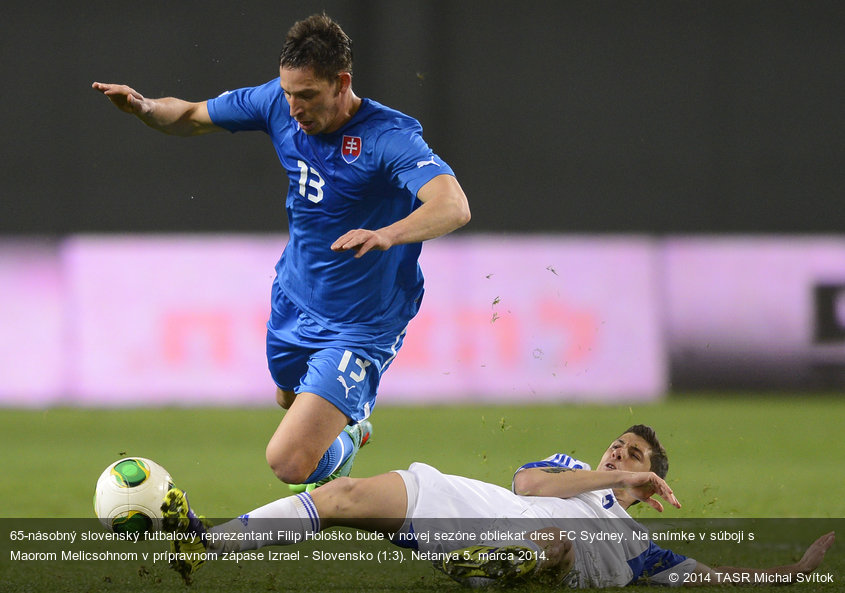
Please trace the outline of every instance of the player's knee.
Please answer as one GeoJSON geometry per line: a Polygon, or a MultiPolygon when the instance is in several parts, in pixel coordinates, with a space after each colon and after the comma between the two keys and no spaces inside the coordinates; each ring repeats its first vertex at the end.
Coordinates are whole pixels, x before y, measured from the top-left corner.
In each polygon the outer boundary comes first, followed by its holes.
{"type": "Polygon", "coordinates": [[[313,464],[309,464],[305,459],[294,455],[288,456],[281,453],[268,445],[266,452],[266,461],[275,475],[279,480],[288,484],[297,484],[304,483],[314,469],[313,464]]]}
{"type": "Polygon", "coordinates": [[[353,509],[361,502],[363,494],[360,487],[360,479],[345,477],[339,477],[326,484],[319,488],[322,505],[330,514],[330,516],[342,516],[351,509],[353,509]]]}

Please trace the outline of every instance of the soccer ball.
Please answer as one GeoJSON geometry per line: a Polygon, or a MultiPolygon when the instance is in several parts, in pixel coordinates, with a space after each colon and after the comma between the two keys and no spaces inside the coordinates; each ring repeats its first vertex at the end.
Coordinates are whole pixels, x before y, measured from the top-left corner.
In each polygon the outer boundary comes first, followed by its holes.
{"type": "Polygon", "coordinates": [[[169,473],[160,465],[148,459],[139,457],[121,458],[109,465],[99,477],[94,495],[94,512],[106,529],[119,533],[156,531],[160,529],[162,516],[160,507],[168,490],[173,487],[173,481],[169,473]]]}

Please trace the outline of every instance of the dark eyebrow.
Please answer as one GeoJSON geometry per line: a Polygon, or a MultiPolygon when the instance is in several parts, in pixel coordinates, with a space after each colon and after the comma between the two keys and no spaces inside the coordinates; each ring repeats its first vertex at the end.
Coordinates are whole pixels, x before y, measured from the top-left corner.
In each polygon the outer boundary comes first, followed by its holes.
{"type": "Polygon", "coordinates": [[[295,93],[289,91],[280,85],[280,87],[285,95],[292,95],[301,96],[311,94],[316,94],[318,91],[315,89],[309,87],[295,93]]]}
{"type": "Polygon", "coordinates": [[[626,445],[633,451],[639,452],[644,459],[646,454],[644,450],[634,444],[629,444],[620,437],[611,444],[613,445],[617,444],[626,445]]]}

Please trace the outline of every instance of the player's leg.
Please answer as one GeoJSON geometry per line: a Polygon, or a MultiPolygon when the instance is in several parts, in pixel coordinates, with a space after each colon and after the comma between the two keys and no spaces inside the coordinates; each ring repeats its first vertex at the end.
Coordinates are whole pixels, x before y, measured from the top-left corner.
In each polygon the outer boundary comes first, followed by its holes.
{"type": "Polygon", "coordinates": [[[348,475],[358,449],[369,439],[370,425],[366,420],[374,404],[380,377],[381,357],[384,349],[374,348],[344,348],[334,347],[308,350],[306,357],[296,353],[299,348],[279,340],[268,331],[268,353],[271,373],[278,386],[277,399],[282,405],[291,405],[267,445],[266,458],[277,477],[288,484],[317,484],[335,477],[348,475]],[[293,390],[287,387],[295,378],[298,383],[293,390]],[[292,390],[297,395],[290,397],[292,390]]]}
{"type": "Polygon", "coordinates": [[[326,477],[343,465],[356,450],[360,435],[344,432],[355,410],[342,410],[331,402],[332,397],[339,402],[338,394],[343,392],[337,380],[337,370],[330,367],[338,363],[326,359],[312,342],[301,335],[299,323],[305,317],[288,302],[282,301],[273,311],[267,333],[267,354],[269,370],[276,385],[276,401],[283,408],[288,410],[268,444],[266,451],[267,460],[277,477],[290,484],[298,484],[305,481],[315,482],[326,477]],[[323,397],[318,399],[315,393],[320,393],[323,397]]]}
{"type": "Polygon", "coordinates": [[[295,484],[316,481],[334,472],[345,460],[351,452],[355,445],[350,435],[343,430],[349,424],[349,418],[331,402],[313,393],[299,393],[272,436],[266,448],[266,459],[272,470],[279,479],[290,484],[295,484]]]}
{"type": "MultiPolygon", "coordinates": [[[[284,390],[277,387],[276,398],[278,405],[286,410],[290,408],[296,397],[295,391],[291,390],[284,390]]],[[[317,483],[292,483],[288,486],[293,493],[300,493],[312,489],[318,485],[317,483]]],[[[367,421],[366,426],[354,427],[359,429],[362,434],[361,446],[370,439],[371,426],[367,421]]],[[[329,458],[337,454],[331,450],[332,446],[327,450],[322,459],[329,463],[329,458]]],[[[336,447],[341,441],[332,444],[336,447]]],[[[348,456],[343,463],[348,463],[348,456]]],[[[344,438],[339,434],[339,440],[344,438]]],[[[345,430],[350,430],[348,426],[345,430]]],[[[341,468],[344,468],[342,463],[341,468]]]]}
{"type": "Polygon", "coordinates": [[[267,356],[269,369],[277,388],[276,399],[280,406],[288,410],[268,444],[266,451],[267,460],[277,477],[289,484],[317,483],[338,475],[348,475],[357,450],[368,439],[369,427],[359,424],[368,417],[375,400],[385,348],[362,349],[326,348],[326,344],[334,344],[345,341],[343,335],[319,326],[285,297],[274,284],[273,305],[267,333],[267,356]]]}
{"type": "Polygon", "coordinates": [[[276,500],[225,523],[213,527],[190,508],[186,492],[174,487],[168,492],[162,505],[164,531],[188,535],[192,537],[175,537],[171,540],[173,556],[171,566],[181,574],[186,583],[190,583],[193,575],[206,561],[226,552],[243,551],[271,545],[289,545],[306,541],[308,535],[336,525],[393,534],[401,529],[410,510],[405,480],[394,472],[369,478],[340,478],[312,491],[276,500]]]}
{"type": "Polygon", "coordinates": [[[211,534],[234,532],[239,537],[227,538],[218,536],[214,551],[226,551],[224,542],[236,542],[239,551],[272,545],[287,545],[305,541],[308,535],[332,527],[351,527],[363,530],[394,534],[404,525],[409,506],[405,480],[397,473],[393,472],[366,478],[341,477],[311,491],[279,499],[249,512],[233,520],[210,529],[211,534]],[[261,537],[245,537],[241,535],[249,532],[258,533],[261,537]]]}
{"type": "Polygon", "coordinates": [[[321,528],[336,526],[353,527],[370,531],[379,531],[383,533],[395,533],[402,527],[408,512],[408,496],[404,479],[396,471],[367,478],[339,478],[314,490],[310,494],[320,519],[321,528]]]}
{"type": "MultiPolygon", "coordinates": [[[[225,552],[243,551],[271,545],[288,545],[306,541],[307,535],[332,526],[345,526],[389,534],[414,533],[409,523],[417,511],[420,495],[428,484],[419,480],[411,470],[380,475],[370,478],[340,478],[312,491],[279,499],[222,524],[212,527],[201,521],[188,504],[187,494],[175,487],[169,491],[162,506],[164,530],[193,536],[171,538],[171,546],[174,558],[170,564],[189,584],[194,574],[208,559],[215,559],[225,552]]],[[[423,510],[431,516],[433,507],[423,510]]]]}

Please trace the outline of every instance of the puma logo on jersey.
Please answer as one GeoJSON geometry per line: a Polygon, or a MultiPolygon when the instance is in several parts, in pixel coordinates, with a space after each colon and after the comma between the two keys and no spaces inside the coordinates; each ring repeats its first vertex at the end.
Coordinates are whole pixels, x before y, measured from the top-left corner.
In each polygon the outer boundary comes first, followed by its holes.
{"type": "Polygon", "coordinates": [[[417,162],[417,167],[420,168],[427,165],[432,164],[436,165],[436,166],[440,167],[440,166],[435,160],[433,156],[430,160],[417,162]]]}
{"type": "Polygon", "coordinates": [[[337,379],[343,386],[345,390],[345,397],[348,398],[349,393],[351,389],[355,388],[357,386],[353,385],[349,386],[346,382],[344,377],[340,374],[337,378],[337,379]]]}

